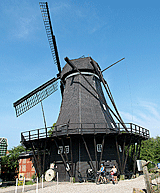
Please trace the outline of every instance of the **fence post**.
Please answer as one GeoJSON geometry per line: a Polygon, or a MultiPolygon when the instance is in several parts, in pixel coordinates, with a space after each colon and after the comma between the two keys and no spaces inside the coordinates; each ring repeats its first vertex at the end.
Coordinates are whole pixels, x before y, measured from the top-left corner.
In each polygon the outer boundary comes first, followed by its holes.
{"type": "Polygon", "coordinates": [[[58,184],[58,171],[57,173],[57,186],[58,184]]]}
{"type": "Polygon", "coordinates": [[[43,173],[42,175],[42,190],[43,188],[43,173]]]}
{"type": "Polygon", "coordinates": [[[15,193],[17,193],[18,180],[18,178],[16,178],[16,184],[15,193]]]}
{"type": "Polygon", "coordinates": [[[36,193],[38,193],[38,178],[37,176],[37,180],[36,189],[36,193]]]}
{"type": "Polygon", "coordinates": [[[25,176],[23,182],[23,187],[22,192],[24,192],[25,180],[25,176]]]}

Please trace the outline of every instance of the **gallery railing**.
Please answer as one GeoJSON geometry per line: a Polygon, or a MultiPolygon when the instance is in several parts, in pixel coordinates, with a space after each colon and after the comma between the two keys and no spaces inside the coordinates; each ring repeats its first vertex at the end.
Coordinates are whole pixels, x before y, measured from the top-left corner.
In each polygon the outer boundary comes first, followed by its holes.
{"type": "Polygon", "coordinates": [[[50,127],[37,129],[24,132],[21,133],[21,141],[24,142],[24,141],[37,140],[45,138],[60,136],[64,135],[77,134],[90,134],[105,133],[107,134],[112,133],[116,133],[121,134],[126,133],[138,135],[146,139],[147,139],[150,137],[149,130],[142,127],[134,124],[132,123],[125,123],[126,129],[127,127],[128,132],[125,130],[123,126],[119,123],[117,123],[115,128],[109,128],[107,124],[95,123],[72,123],[68,124],[60,125],[54,127],[50,127]]]}

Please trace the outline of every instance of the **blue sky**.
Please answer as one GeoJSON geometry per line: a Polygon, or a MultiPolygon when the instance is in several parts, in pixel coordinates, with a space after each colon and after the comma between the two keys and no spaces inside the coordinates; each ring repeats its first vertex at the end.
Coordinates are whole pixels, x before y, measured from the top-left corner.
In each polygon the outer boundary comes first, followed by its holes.
{"type": "MultiPolygon", "coordinates": [[[[152,137],[154,137],[160,134],[160,91],[159,86],[160,78],[159,74],[160,70],[160,20],[159,3],[155,1],[148,3],[122,1],[86,0],[87,1],[65,0],[54,1],[48,0],[51,15],[52,23],[56,37],[62,68],[65,64],[64,57],[68,56],[70,59],[88,55],[98,62],[102,69],[103,69],[125,56],[125,60],[104,72],[104,77],[108,82],[117,106],[125,122],[132,122],[149,129],[152,137]]],[[[20,133],[24,131],[44,127],[40,104],[31,109],[20,117],[16,118],[13,103],[17,100],[53,77],[57,75],[57,69],[53,62],[39,6],[39,1],[10,0],[1,1],[0,12],[0,59],[0,87],[1,91],[0,98],[0,137],[6,137],[8,140],[9,148],[16,146],[20,143],[20,133]]],[[[44,100],[43,104],[47,123],[47,126],[51,126],[57,119],[60,107],[61,101],[60,91],[56,91],[53,95],[44,100]]]]}

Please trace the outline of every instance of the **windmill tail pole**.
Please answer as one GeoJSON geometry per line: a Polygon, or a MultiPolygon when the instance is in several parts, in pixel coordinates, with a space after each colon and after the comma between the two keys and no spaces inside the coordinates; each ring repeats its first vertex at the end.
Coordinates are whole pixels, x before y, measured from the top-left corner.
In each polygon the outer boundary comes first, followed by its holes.
{"type": "Polygon", "coordinates": [[[101,71],[103,72],[111,67],[116,64],[125,59],[126,58],[123,58],[119,60],[108,67],[101,71]]]}

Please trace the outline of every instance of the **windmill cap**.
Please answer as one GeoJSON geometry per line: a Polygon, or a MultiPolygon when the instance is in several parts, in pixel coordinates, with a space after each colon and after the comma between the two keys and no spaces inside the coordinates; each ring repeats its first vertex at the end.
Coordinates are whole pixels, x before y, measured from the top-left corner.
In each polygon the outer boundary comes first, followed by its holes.
{"type": "MultiPolygon", "coordinates": [[[[94,60],[90,57],[84,57],[86,58],[72,59],[70,60],[79,70],[85,72],[85,71],[88,72],[94,72],[95,74],[94,70],[95,72],[94,68],[90,62],[92,60],[94,60]]],[[[63,79],[70,74],[72,74],[74,71],[70,65],[66,63],[66,64],[63,68],[62,72],[61,73],[61,78],[63,79]]],[[[99,68],[100,68],[98,64],[94,61],[95,65],[99,68]]]]}

